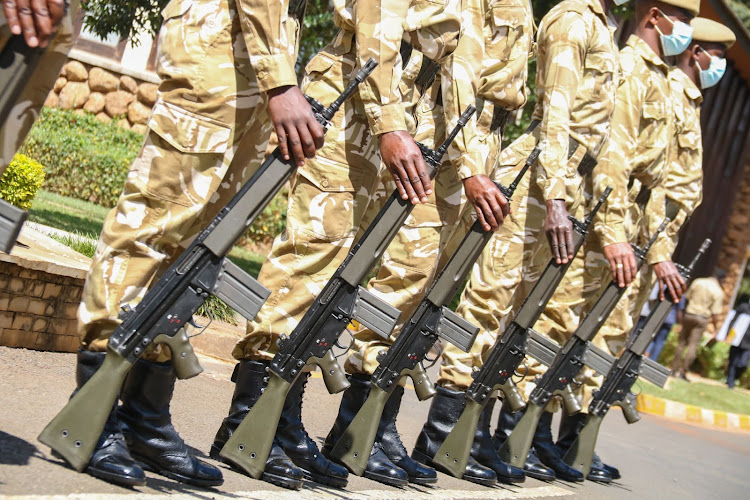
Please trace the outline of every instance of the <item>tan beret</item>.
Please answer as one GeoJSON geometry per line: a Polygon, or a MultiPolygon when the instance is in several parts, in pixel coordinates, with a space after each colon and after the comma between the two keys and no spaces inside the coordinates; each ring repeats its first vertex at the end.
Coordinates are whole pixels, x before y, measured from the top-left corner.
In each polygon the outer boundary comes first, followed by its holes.
{"type": "Polygon", "coordinates": [[[700,9],[700,0],[659,0],[660,2],[680,8],[685,10],[689,12],[694,16],[698,16],[700,9]]]}
{"type": "Polygon", "coordinates": [[[691,20],[691,25],[694,29],[693,34],[693,40],[697,42],[712,42],[724,44],[728,48],[732,46],[736,41],[736,37],[732,30],[726,26],[715,21],[705,18],[698,17],[691,20]]]}

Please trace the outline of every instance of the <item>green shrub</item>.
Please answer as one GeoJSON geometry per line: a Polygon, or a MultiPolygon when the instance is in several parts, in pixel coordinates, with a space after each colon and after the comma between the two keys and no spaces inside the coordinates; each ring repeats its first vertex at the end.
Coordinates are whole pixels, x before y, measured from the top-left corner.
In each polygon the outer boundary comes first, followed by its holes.
{"type": "Polygon", "coordinates": [[[45,189],[62,195],[93,202],[108,207],[114,206],[123,186],[130,166],[139,151],[143,139],[141,135],[117,126],[114,122],[102,123],[89,114],[78,114],[71,111],[43,108],[39,119],[31,130],[21,151],[46,166],[46,178],[45,189]]]}
{"type": "Polygon", "coordinates": [[[32,201],[41,186],[45,176],[44,168],[40,163],[25,155],[21,154],[16,154],[0,179],[0,197],[10,203],[22,209],[27,210],[31,207],[32,201]]]}

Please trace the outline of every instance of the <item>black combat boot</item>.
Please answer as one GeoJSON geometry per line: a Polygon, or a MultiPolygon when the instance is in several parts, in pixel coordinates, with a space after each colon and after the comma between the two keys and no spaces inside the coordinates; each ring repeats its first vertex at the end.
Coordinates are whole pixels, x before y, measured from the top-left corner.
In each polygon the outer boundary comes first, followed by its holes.
{"type": "MultiPolygon", "coordinates": [[[[369,394],[370,386],[370,376],[361,374],[348,376],[351,385],[343,394],[337,417],[331,430],[326,438],[323,449],[323,453],[330,458],[330,453],[359,410],[363,405],[369,394]]],[[[376,438],[363,477],[385,484],[398,487],[407,485],[409,481],[409,476],[404,470],[394,464],[385,453],[376,434],[376,438]]],[[[380,427],[377,433],[380,434],[380,427]]]]}
{"type": "MultiPolygon", "coordinates": [[[[236,384],[228,416],[223,421],[216,435],[210,450],[210,457],[220,461],[227,462],[224,458],[220,456],[220,451],[255,403],[260,397],[268,381],[267,372],[270,361],[263,361],[243,360],[236,365],[231,380],[236,384]]],[[[290,489],[298,489],[302,487],[304,475],[301,469],[297,468],[285,454],[279,444],[275,438],[261,479],[275,485],[290,489]]],[[[237,468],[240,472],[244,474],[242,470],[237,468]]]]}
{"type": "Polygon", "coordinates": [[[396,426],[396,421],[405,389],[399,385],[391,394],[386,403],[380,423],[377,435],[381,446],[386,455],[394,464],[402,469],[408,474],[408,482],[421,485],[429,485],[437,482],[437,475],[435,470],[420,463],[410,457],[402,442],[396,426]]]}
{"type": "MultiPolygon", "coordinates": [[[[499,451],[507,438],[513,430],[522,416],[521,411],[515,413],[510,411],[507,404],[503,403],[499,416],[498,424],[493,439],[495,449],[499,451]]],[[[550,481],[556,479],[554,471],[541,463],[536,455],[533,445],[529,451],[524,467],[525,475],[539,480],[550,481]]]]}
{"type": "MultiPolygon", "coordinates": [[[[432,399],[427,421],[419,435],[412,455],[414,459],[444,472],[444,469],[432,460],[446,438],[455,425],[465,406],[465,392],[453,390],[437,386],[435,395],[432,399]]],[[[487,486],[491,486],[497,483],[497,476],[493,470],[479,464],[473,457],[469,456],[466,469],[463,478],[468,481],[487,486]]]]}
{"type": "Polygon", "coordinates": [[[582,482],[584,478],[583,474],[576,469],[568,465],[563,461],[553,440],[551,428],[552,413],[544,411],[541,416],[533,438],[533,445],[541,462],[553,470],[557,478],[565,481],[574,482],[582,482]]]}
{"type": "Polygon", "coordinates": [[[520,483],[525,481],[525,475],[523,470],[513,466],[501,460],[494,445],[490,429],[490,423],[496,399],[493,398],[485,405],[480,416],[476,430],[473,444],[471,450],[471,456],[480,464],[493,470],[496,474],[499,481],[506,483],[520,483]]]}
{"type": "MultiPolygon", "coordinates": [[[[586,414],[582,413],[578,413],[574,415],[568,415],[563,411],[560,423],[558,435],[557,446],[559,455],[564,457],[566,453],[578,437],[586,421],[586,414]]],[[[613,480],[613,476],[599,459],[597,464],[598,455],[591,463],[590,470],[586,477],[587,480],[604,483],[609,483],[613,480]]]]}
{"type": "Polygon", "coordinates": [[[197,486],[205,487],[220,486],[223,482],[223,477],[219,469],[200,460],[193,455],[172,424],[170,412],[170,402],[173,394],[176,378],[171,362],[155,363],[139,359],[132,367],[123,385],[121,396],[122,404],[118,413],[123,425],[123,432],[132,455],[144,468],[175,480],[197,486]]]}
{"type": "MultiPolygon", "coordinates": [[[[146,478],[144,471],[133,459],[130,454],[122,432],[121,424],[117,414],[117,402],[115,402],[85,472],[93,476],[111,483],[126,486],[141,486],[146,484],[146,478]]],[[[76,376],[77,388],[80,389],[94,374],[101,366],[107,353],[79,350],[77,357],[76,376]]]]}
{"type": "Polygon", "coordinates": [[[304,372],[297,379],[288,392],[279,422],[276,435],[279,445],[296,466],[302,470],[306,479],[330,486],[341,488],[346,487],[348,480],[348,473],[347,469],[328,460],[318,449],[317,445],[310,437],[303,426],[302,417],[302,404],[305,387],[310,375],[310,372],[304,372]]]}

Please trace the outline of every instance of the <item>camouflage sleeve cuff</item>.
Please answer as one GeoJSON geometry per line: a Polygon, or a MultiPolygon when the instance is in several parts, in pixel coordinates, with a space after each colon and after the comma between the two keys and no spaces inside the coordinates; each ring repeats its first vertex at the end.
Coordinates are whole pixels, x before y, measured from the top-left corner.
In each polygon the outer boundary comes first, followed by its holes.
{"type": "Polygon", "coordinates": [[[480,154],[466,154],[461,156],[457,165],[456,165],[459,178],[462,181],[477,175],[488,175],[485,168],[480,154]]]}
{"type": "Polygon", "coordinates": [[[399,102],[394,104],[380,105],[370,104],[366,106],[366,112],[372,135],[379,135],[390,132],[407,130],[405,119],[405,113],[403,105],[399,102]]]}
{"type": "Polygon", "coordinates": [[[603,224],[599,224],[595,226],[595,230],[600,240],[601,246],[603,247],[618,243],[627,243],[628,240],[622,224],[607,224],[606,226],[603,224]]]}
{"type": "Polygon", "coordinates": [[[654,265],[658,263],[671,260],[676,244],[676,237],[672,238],[662,232],[652,246],[647,255],[647,263],[650,265],[654,265]]]}
{"type": "Polygon", "coordinates": [[[276,55],[269,55],[256,58],[251,58],[253,68],[256,74],[259,90],[262,92],[267,92],[275,88],[291,85],[297,85],[297,77],[294,68],[294,63],[289,55],[282,54],[276,55]]]}
{"type": "Polygon", "coordinates": [[[541,181],[540,186],[542,189],[545,201],[550,200],[559,199],[566,200],[566,194],[565,181],[560,178],[548,178],[541,181]]]}

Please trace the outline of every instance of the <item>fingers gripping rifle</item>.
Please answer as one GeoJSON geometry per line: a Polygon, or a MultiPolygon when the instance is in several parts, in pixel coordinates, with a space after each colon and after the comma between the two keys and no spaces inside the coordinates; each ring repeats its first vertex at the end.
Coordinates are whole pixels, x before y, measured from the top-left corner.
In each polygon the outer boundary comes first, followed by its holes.
{"type": "MultiPolygon", "coordinates": [[[[222,456],[255,478],[261,478],[268,457],[287,392],[306,365],[315,364],[321,366],[323,378],[330,393],[340,392],[348,387],[349,383],[331,351],[348,324],[355,319],[383,337],[388,338],[400,314],[398,310],[378,299],[360,285],[395,236],[414,207],[409,201],[403,200],[395,190],[375,219],[307,311],[289,337],[282,337],[279,342],[279,351],[270,364],[269,382],[262,395],[221,450],[222,456]]],[[[418,143],[430,172],[430,177],[434,178],[446,149],[476,110],[473,106],[469,106],[443,144],[435,151],[418,143]]]]}
{"type": "MultiPolygon", "coordinates": [[[[611,281],[591,309],[578,326],[574,335],[567,341],[556,355],[549,368],[536,382],[536,386],[529,396],[525,413],[498,453],[501,459],[515,466],[523,467],[530,448],[533,436],[545,406],[554,395],[562,397],[568,413],[575,413],[581,409],[571,392],[569,385],[583,368],[585,352],[590,341],[600,329],[627,289],[627,287],[620,288],[615,281],[611,281]]],[[[653,243],[669,222],[668,218],[661,223],[656,232],[643,248],[633,247],[638,269],[643,265],[647,253],[653,243]]]]}
{"type": "MultiPolygon", "coordinates": [[[[184,328],[198,309],[212,293],[251,320],[256,315],[270,292],[225,257],[236,241],[283,185],[294,170],[294,166],[282,158],[280,151],[277,147],[258,170],[208,226],[197,237],[135,308],[125,307],[120,316],[122,322],[110,337],[104,364],[88,382],[78,391],[39,436],[39,440],[61,454],[79,472],[86,467],[112,407],[117,398],[126,375],[132,365],[152,343],[163,343],[169,345],[178,378],[189,378],[203,371],[189,343],[184,328]]],[[[325,127],[343,103],[374,68],[376,64],[372,59],[355,77],[343,93],[327,108],[308,97],[318,122],[325,127]]]]}
{"type": "MultiPolygon", "coordinates": [[[[32,48],[27,45],[22,34],[10,37],[0,53],[0,128],[5,127],[9,116],[36,68],[45,50],[44,48],[32,48]]],[[[13,247],[23,224],[27,217],[28,213],[0,199],[0,251],[9,253],[13,247]]],[[[4,173],[0,170],[0,176],[4,173]]]]}
{"type": "MultiPolygon", "coordinates": [[[[510,378],[525,357],[527,332],[539,318],[572,262],[559,264],[552,258],[510,324],[494,344],[486,361],[480,370],[474,373],[474,380],[466,392],[466,405],[456,424],[438,450],[433,460],[456,477],[463,478],[481,412],[489,401],[492,392],[499,389],[503,391],[505,400],[515,412],[525,407],[525,402],[510,378]]],[[[594,217],[609,195],[611,188],[607,188],[592,211],[584,221],[579,221],[571,216],[574,230],[574,254],[578,252],[584,241],[594,217]]]]}
{"type": "MultiPolygon", "coordinates": [[[[565,462],[587,475],[590,470],[600,425],[611,406],[617,405],[623,409],[623,414],[629,424],[637,422],[640,417],[635,407],[636,397],[631,391],[633,385],[639,376],[644,377],[643,355],[674,305],[674,300],[667,299],[658,303],[651,311],[642,327],[633,333],[629,339],[624,351],[611,365],[600,389],[595,391],[584,426],[564,457],[565,462]]],[[[706,239],[691,262],[687,267],[676,265],[687,283],[690,279],[693,269],[710,245],[712,240],[706,239]]]]}
{"type": "MultiPolygon", "coordinates": [[[[422,364],[439,337],[468,352],[472,345],[479,329],[446,307],[468,277],[472,266],[494,233],[484,230],[480,222],[476,221],[466,235],[390,348],[378,356],[379,365],[371,378],[371,390],[365,402],[332,450],[332,456],[345,465],[355,474],[360,476],[364,473],[376,435],[386,401],[402,377],[408,376],[412,378],[417,395],[420,400],[425,400],[433,396],[435,392],[422,364]]],[[[539,154],[539,149],[535,149],[515,179],[509,187],[498,186],[507,200],[511,198],[517,186],[539,154]]]]}

